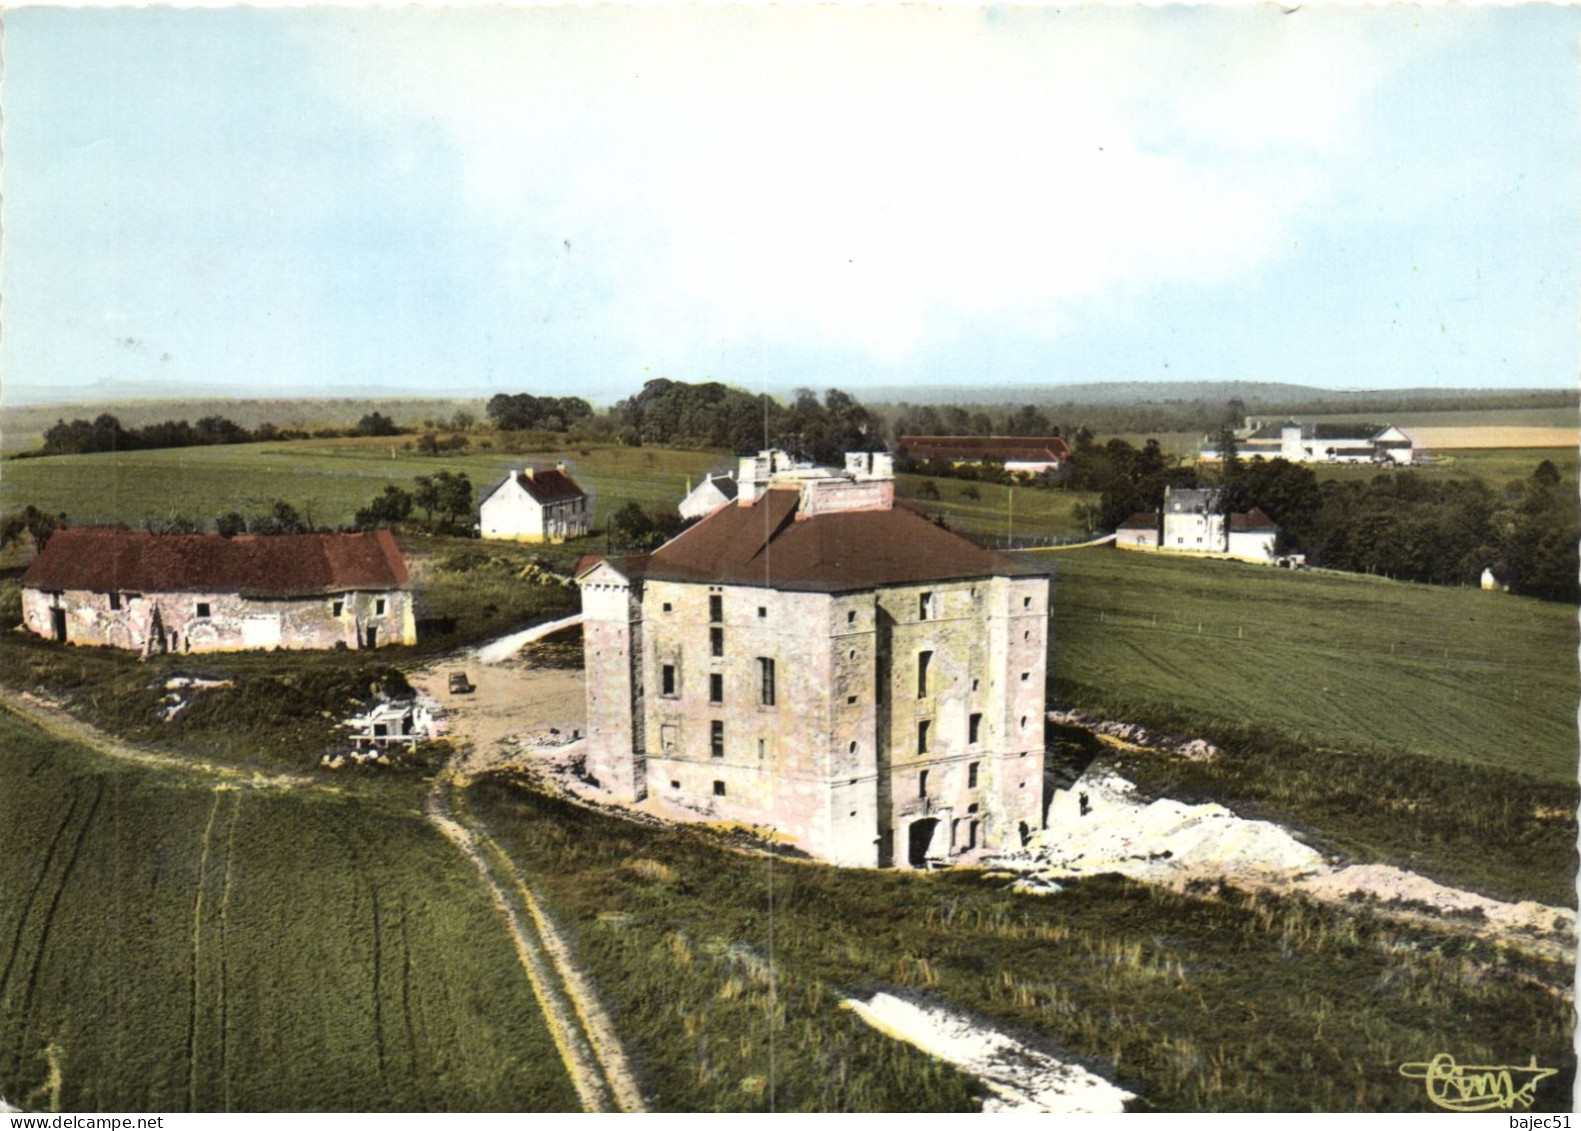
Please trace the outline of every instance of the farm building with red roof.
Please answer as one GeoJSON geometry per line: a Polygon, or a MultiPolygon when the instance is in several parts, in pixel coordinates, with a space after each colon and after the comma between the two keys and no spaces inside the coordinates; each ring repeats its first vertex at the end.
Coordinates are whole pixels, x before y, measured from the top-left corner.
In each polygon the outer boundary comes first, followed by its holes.
{"type": "Polygon", "coordinates": [[[602,787],[630,802],[652,795],[713,817],[763,826],[819,857],[850,866],[926,865],[1016,845],[1041,825],[1049,578],[1041,568],[990,552],[893,500],[893,471],[886,457],[849,455],[844,469],[743,479],[738,497],[648,555],[585,559],[577,576],[582,592],[589,739],[586,767],[602,787]]]}
{"type": "Polygon", "coordinates": [[[526,467],[513,471],[483,492],[478,507],[480,536],[486,539],[557,543],[589,533],[592,513],[592,497],[573,479],[563,462],[552,468],[526,467]]]}
{"type": "Polygon", "coordinates": [[[143,652],[202,652],[281,648],[294,649],[363,648],[415,643],[415,621],[407,567],[399,546],[388,530],[362,534],[251,535],[149,534],[123,528],[85,527],[57,531],[21,578],[24,624],[39,636],[67,643],[119,647],[143,652]]]}
{"type": "Polygon", "coordinates": [[[900,437],[898,447],[902,455],[912,460],[939,460],[956,464],[992,461],[1002,463],[1007,471],[1034,474],[1059,469],[1070,458],[1070,448],[1066,440],[1059,436],[907,436],[900,437]]]}

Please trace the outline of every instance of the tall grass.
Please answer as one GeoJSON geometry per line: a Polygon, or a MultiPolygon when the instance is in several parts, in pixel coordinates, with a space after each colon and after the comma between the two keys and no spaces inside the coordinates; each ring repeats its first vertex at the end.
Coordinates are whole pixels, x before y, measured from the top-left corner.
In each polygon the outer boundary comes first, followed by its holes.
{"type": "MultiPolygon", "coordinates": [[[[1570,1006],[1548,986],[1568,985],[1570,971],[1427,930],[1411,930],[1308,903],[1217,888],[1186,895],[1098,876],[1051,897],[1018,895],[974,873],[913,874],[854,871],[739,855],[696,830],[644,827],[544,797],[521,784],[496,777],[469,790],[470,806],[540,885],[595,979],[660,1106],[680,1110],[747,1104],[720,1081],[743,1047],[776,1046],[770,1081],[781,1107],[868,1103],[921,1110],[941,1104],[912,1061],[883,1063],[842,1022],[837,998],[887,986],[952,1004],[1109,1075],[1161,1110],[1426,1110],[1421,1084],[1398,1076],[1398,1065],[1450,1050],[1464,1063],[1525,1063],[1528,1056],[1563,1070],[1538,1096],[1545,1110],[1567,1110],[1573,1067],[1570,1006]],[[756,998],[746,957],[775,971],[775,1004],[756,998]],[[726,1006],[757,999],[751,1011],[726,1006]]],[[[768,1061],[757,1060],[749,1074],[764,1076],[768,1061]]]]}

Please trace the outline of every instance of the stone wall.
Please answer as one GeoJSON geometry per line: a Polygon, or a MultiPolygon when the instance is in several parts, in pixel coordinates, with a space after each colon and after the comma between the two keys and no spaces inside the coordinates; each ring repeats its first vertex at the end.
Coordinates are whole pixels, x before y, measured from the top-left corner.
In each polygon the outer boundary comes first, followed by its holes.
{"type": "Polygon", "coordinates": [[[53,591],[30,588],[22,590],[24,622],[30,630],[47,639],[58,639],[57,629],[63,626],[67,643],[118,647],[138,651],[194,653],[259,649],[313,649],[378,647],[417,642],[412,594],[404,590],[362,591],[307,597],[254,598],[232,593],[112,593],[77,590],[53,591]]]}

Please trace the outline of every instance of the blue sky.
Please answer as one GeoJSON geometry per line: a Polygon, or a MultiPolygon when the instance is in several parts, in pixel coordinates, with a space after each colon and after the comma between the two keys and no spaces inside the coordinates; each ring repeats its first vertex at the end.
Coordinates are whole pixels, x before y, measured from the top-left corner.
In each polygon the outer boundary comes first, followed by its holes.
{"type": "Polygon", "coordinates": [[[1341,388],[1420,386],[1575,387],[1581,356],[1581,122],[1576,65],[1581,9],[1528,4],[1511,8],[843,9],[190,10],[25,8],[5,14],[3,324],[0,369],[11,402],[210,388],[239,395],[531,391],[614,400],[657,375],[765,387],[1223,379],[1285,381],[1341,388]]]}

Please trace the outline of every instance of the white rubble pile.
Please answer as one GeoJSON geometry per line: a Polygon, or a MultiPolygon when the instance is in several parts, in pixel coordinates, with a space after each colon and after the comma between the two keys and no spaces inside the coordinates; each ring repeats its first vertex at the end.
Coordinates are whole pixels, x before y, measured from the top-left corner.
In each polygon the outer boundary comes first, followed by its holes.
{"type": "Polygon", "coordinates": [[[1295,888],[1324,900],[1350,900],[1358,894],[1386,905],[1396,902],[1474,921],[1479,919],[1500,930],[1575,939],[1577,920],[1576,911],[1529,901],[1507,903],[1443,885],[1420,875],[1387,865],[1368,864],[1347,867],[1303,879],[1295,888]]]}
{"type": "Polygon", "coordinates": [[[1388,912],[1428,914],[1495,938],[1521,935],[1541,953],[1568,954],[1575,945],[1577,920],[1574,910],[1531,902],[1507,903],[1439,884],[1421,875],[1390,866],[1370,864],[1335,867],[1276,823],[1243,819],[1218,804],[1189,805],[1167,798],[1146,802],[1127,779],[1106,771],[1082,777],[1069,789],[1054,792],[1046,827],[1026,849],[985,859],[984,868],[1015,874],[1014,890],[1035,894],[1058,893],[1061,879],[1117,872],[1135,880],[1183,888],[1192,881],[1224,879],[1240,887],[1305,894],[1326,902],[1349,903],[1360,899],[1388,912]]]}
{"type": "Polygon", "coordinates": [[[1217,804],[1189,805],[1168,799],[1147,802],[1137,797],[1134,784],[1114,774],[1081,778],[1069,791],[1055,791],[1049,810],[1047,828],[1035,837],[1027,850],[991,860],[987,865],[1024,873],[1021,890],[1038,890],[1059,878],[1117,872],[1138,880],[1182,885],[1192,879],[1227,876],[1288,880],[1327,869],[1322,855],[1271,822],[1244,820],[1217,804]]]}
{"type": "Polygon", "coordinates": [[[1132,1094],[1078,1065],[1070,1064],[1024,1045],[1005,1034],[940,1007],[924,1007],[886,993],[877,993],[867,1002],[848,998],[843,1004],[876,1029],[931,1054],[980,1079],[993,1095],[983,1105],[986,1112],[1121,1113],[1132,1094]]]}
{"type": "Polygon", "coordinates": [[[1163,750],[1192,761],[1212,761],[1219,755],[1218,748],[1204,739],[1181,739],[1173,735],[1155,734],[1138,724],[1092,718],[1080,711],[1051,710],[1047,712],[1046,718],[1057,725],[1077,727],[1133,745],[1163,750]]]}

